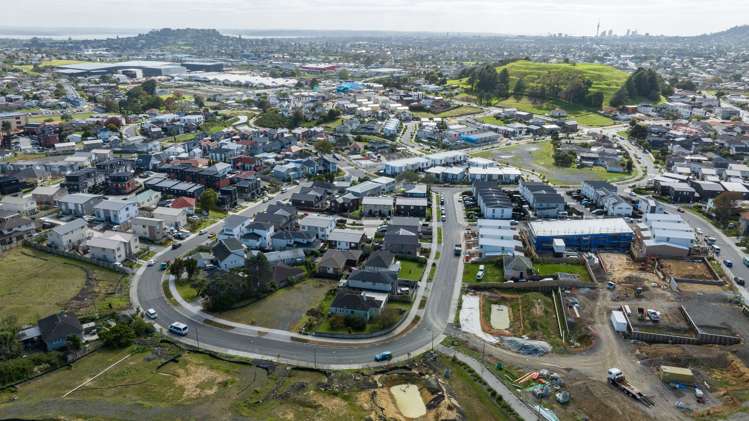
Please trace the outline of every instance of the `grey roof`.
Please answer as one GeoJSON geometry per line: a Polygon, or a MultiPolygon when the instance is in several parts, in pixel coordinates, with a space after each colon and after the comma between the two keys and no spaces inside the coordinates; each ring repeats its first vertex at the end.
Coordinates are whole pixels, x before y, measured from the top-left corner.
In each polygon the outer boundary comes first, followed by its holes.
{"type": "Polygon", "coordinates": [[[349,275],[348,280],[353,280],[371,283],[380,284],[394,284],[397,280],[397,276],[394,272],[386,271],[357,270],[355,270],[349,275]]]}
{"type": "Polygon", "coordinates": [[[52,231],[59,235],[64,235],[79,229],[85,228],[87,225],[86,221],[80,218],[79,218],[62,225],[52,228],[52,231]]]}
{"type": "Polygon", "coordinates": [[[379,308],[380,305],[378,301],[374,298],[358,292],[343,290],[339,290],[331,304],[331,308],[337,308],[363,311],[367,311],[372,308],[379,308]]]}
{"type": "Polygon", "coordinates": [[[65,312],[60,313],[49,316],[38,321],[39,330],[40,330],[42,338],[45,342],[49,342],[61,339],[64,339],[72,335],[82,335],[82,327],[79,320],[72,314],[65,312]]]}
{"type": "Polygon", "coordinates": [[[244,252],[244,247],[240,241],[234,238],[228,238],[219,241],[214,247],[212,251],[215,258],[219,261],[223,261],[228,257],[235,252],[240,251],[244,252]]]}
{"type": "Polygon", "coordinates": [[[101,195],[90,194],[84,193],[75,193],[73,194],[69,194],[59,199],[61,202],[77,204],[82,204],[94,199],[102,197],[101,195]]]}
{"type": "Polygon", "coordinates": [[[428,203],[427,198],[420,198],[400,197],[396,197],[396,206],[414,206],[427,207],[428,203]]]}
{"type": "Polygon", "coordinates": [[[111,210],[118,211],[132,204],[134,202],[126,201],[109,200],[105,200],[95,205],[95,209],[111,210]]]}
{"type": "Polygon", "coordinates": [[[510,256],[506,254],[503,258],[503,264],[505,272],[510,271],[526,271],[533,268],[532,261],[528,258],[524,256],[518,255],[510,256]]]}
{"type": "Polygon", "coordinates": [[[371,254],[367,260],[364,266],[366,267],[389,268],[394,262],[394,255],[386,250],[380,250],[371,254]]]}
{"type": "Polygon", "coordinates": [[[288,259],[305,259],[305,254],[303,249],[297,249],[299,248],[282,251],[278,251],[265,253],[267,260],[271,263],[277,262],[288,259]]]}
{"type": "Polygon", "coordinates": [[[393,245],[397,244],[402,245],[419,245],[418,236],[414,233],[408,230],[404,229],[400,229],[390,233],[385,234],[384,241],[385,245],[393,245]]]}
{"type": "Polygon", "coordinates": [[[365,234],[365,232],[361,230],[335,229],[331,233],[327,238],[331,241],[342,241],[356,243],[360,242],[365,234]]]}
{"type": "Polygon", "coordinates": [[[224,228],[233,229],[249,222],[251,218],[239,215],[229,215],[225,220],[224,224],[224,228]]]}

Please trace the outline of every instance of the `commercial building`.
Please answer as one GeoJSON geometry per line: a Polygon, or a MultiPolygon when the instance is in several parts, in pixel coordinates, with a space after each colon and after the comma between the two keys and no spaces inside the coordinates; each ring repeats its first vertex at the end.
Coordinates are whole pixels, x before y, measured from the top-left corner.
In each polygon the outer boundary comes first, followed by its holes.
{"type": "Polygon", "coordinates": [[[594,251],[601,250],[624,251],[628,250],[634,238],[634,232],[623,218],[610,218],[606,219],[570,220],[548,221],[537,221],[529,223],[529,240],[537,252],[548,252],[554,250],[554,240],[561,240],[564,244],[565,249],[571,249],[579,251],[594,251]]]}
{"type": "Polygon", "coordinates": [[[135,61],[131,61],[108,63],[82,63],[57,66],[55,70],[57,73],[74,76],[82,76],[112,74],[120,72],[125,73],[132,70],[137,70],[144,77],[166,76],[177,75],[187,73],[187,69],[179,64],[170,62],[148,61],[139,60],[135,61]]]}

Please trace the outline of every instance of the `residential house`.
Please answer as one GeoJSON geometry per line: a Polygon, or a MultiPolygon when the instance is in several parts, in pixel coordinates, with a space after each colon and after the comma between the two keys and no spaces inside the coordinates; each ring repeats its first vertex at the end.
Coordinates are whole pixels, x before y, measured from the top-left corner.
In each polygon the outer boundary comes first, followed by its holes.
{"type": "Polygon", "coordinates": [[[296,267],[292,267],[282,263],[273,266],[272,281],[276,289],[286,287],[304,279],[306,272],[304,269],[296,267]]]}
{"type": "Polygon", "coordinates": [[[37,204],[31,197],[13,196],[8,195],[3,197],[0,201],[0,209],[12,212],[17,212],[24,216],[30,216],[37,213],[37,204]]]}
{"type": "Polygon", "coordinates": [[[39,207],[51,207],[55,206],[58,200],[67,194],[67,190],[60,185],[55,185],[51,186],[40,186],[35,188],[31,193],[33,199],[39,207]]]}
{"type": "Polygon", "coordinates": [[[346,189],[347,192],[352,194],[357,197],[362,198],[368,196],[378,196],[382,191],[385,185],[372,181],[366,181],[350,187],[346,189]]]}
{"type": "Polygon", "coordinates": [[[178,209],[184,209],[188,215],[193,215],[194,213],[197,201],[195,198],[185,197],[179,197],[174,199],[170,205],[171,208],[178,209]]]}
{"type": "Polygon", "coordinates": [[[386,250],[379,250],[372,253],[362,267],[363,270],[370,271],[389,271],[398,274],[400,271],[400,264],[395,258],[394,254],[386,250]]]}
{"type": "Polygon", "coordinates": [[[344,289],[339,289],[330,306],[329,313],[333,315],[339,315],[347,317],[357,317],[362,319],[368,321],[378,316],[384,307],[386,300],[380,300],[363,292],[344,289]]]}
{"type": "Polygon", "coordinates": [[[422,218],[426,218],[428,206],[428,199],[422,198],[396,197],[395,204],[395,214],[398,216],[410,216],[422,218]]]}
{"type": "Polygon", "coordinates": [[[398,281],[398,274],[390,271],[353,270],[346,280],[346,286],[349,288],[391,294],[397,293],[398,281]]]}
{"type": "Polygon", "coordinates": [[[158,207],[152,211],[152,218],[163,220],[166,226],[169,227],[178,229],[187,225],[187,217],[188,209],[186,208],[158,207]]]}
{"type": "Polygon", "coordinates": [[[366,196],[362,198],[362,215],[370,217],[387,217],[393,215],[394,205],[393,198],[389,196],[366,196]]]}
{"type": "Polygon", "coordinates": [[[306,231],[281,231],[279,232],[275,232],[271,237],[271,248],[274,250],[283,250],[292,248],[311,249],[315,249],[319,248],[320,244],[314,233],[306,231]]]}
{"type": "Polygon", "coordinates": [[[331,246],[339,250],[360,249],[365,241],[365,234],[363,230],[339,229],[335,229],[328,235],[328,240],[331,246]]]}
{"type": "Polygon", "coordinates": [[[64,224],[54,227],[47,234],[47,240],[49,246],[62,251],[69,251],[77,248],[89,238],[87,224],[85,220],[79,218],[64,224]]]}
{"type": "Polygon", "coordinates": [[[66,312],[62,312],[39,320],[37,324],[40,332],[41,338],[46,347],[47,351],[52,351],[60,349],[66,346],[71,337],[76,336],[79,340],[83,340],[83,328],[80,322],[75,315],[66,312]]]}
{"type": "Polygon", "coordinates": [[[328,249],[319,261],[317,268],[317,273],[322,276],[333,277],[339,277],[344,273],[346,269],[357,265],[362,254],[362,250],[342,250],[328,249]]]}
{"type": "Polygon", "coordinates": [[[121,225],[129,223],[132,218],[138,216],[139,210],[137,204],[133,201],[111,200],[103,200],[94,207],[95,216],[99,220],[114,225],[121,225]]]}
{"type": "Polygon", "coordinates": [[[152,242],[161,242],[166,236],[166,225],[165,221],[161,219],[141,217],[136,217],[132,219],[131,223],[134,234],[140,238],[146,239],[152,242]]]}
{"type": "Polygon", "coordinates": [[[598,204],[602,198],[610,194],[617,194],[617,187],[610,183],[604,181],[592,180],[586,180],[582,182],[581,189],[581,194],[588,199],[598,204]]]}
{"type": "Polygon", "coordinates": [[[512,280],[525,279],[532,273],[533,267],[532,261],[528,258],[522,255],[503,255],[503,264],[504,280],[512,280]]]}
{"type": "Polygon", "coordinates": [[[300,192],[292,194],[290,199],[291,205],[299,209],[318,211],[327,209],[328,205],[327,195],[325,191],[321,189],[313,187],[305,187],[300,190],[300,192]]]}
{"type": "Polygon", "coordinates": [[[241,241],[249,248],[255,250],[264,249],[264,250],[272,248],[272,237],[275,232],[275,227],[271,222],[257,221],[257,220],[247,225],[245,231],[241,236],[241,241]]]}
{"type": "Polygon", "coordinates": [[[613,216],[628,217],[632,216],[633,206],[627,200],[616,194],[610,194],[601,198],[600,204],[605,209],[607,216],[613,216]]]}
{"type": "Polygon", "coordinates": [[[161,193],[153,190],[145,190],[135,195],[134,200],[138,207],[142,209],[152,209],[158,206],[158,204],[161,200],[161,193]]]}
{"type": "Polygon", "coordinates": [[[406,256],[415,257],[419,255],[420,245],[418,234],[417,234],[405,229],[400,229],[396,231],[390,231],[385,234],[383,246],[385,250],[399,256],[406,256]]]}
{"type": "Polygon", "coordinates": [[[315,215],[309,215],[302,219],[299,224],[301,230],[312,233],[319,239],[325,241],[333,230],[336,228],[336,218],[331,216],[315,215]]]}
{"type": "Polygon", "coordinates": [[[251,218],[239,215],[230,215],[225,218],[223,227],[217,236],[219,240],[230,238],[240,239],[241,236],[245,233],[246,229],[252,222],[251,218]]]}
{"type": "Polygon", "coordinates": [[[492,182],[475,182],[473,186],[474,195],[477,199],[477,203],[484,218],[491,219],[512,219],[513,209],[513,205],[509,197],[504,191],[500,189],[492,182]]]}
{"type": "Polygon", "coordinates": [[[269,252],[265,253],[265,257],[271,265],[273,265],[281,263],[289,265],[297,265],[304,264],[306,257],[303,249],[291,249],[289,250],[277,251],[269,252]]]}
{"type": "Polygon", "coordinates": [[[121,263],[126,260],[128,256],[127,251],[127,244],[124,243],[111,238],[103,237],[94,237],[86,241],[86,247],[88,248],[91,258],[110,263],[121,263]]]}
{"type": "Polygon", "coordinates": [[[226,238],[218,241],[211,251],[216,261],[219,268],[224,271],[228,271],[232,269],[244,267],[245,263],[245,249],[242,243],[235,238],[226,238]]]}
{"type": "Polygon", "coordinates": [[[0,246],[9,245],[19,242],[33,234],[35,227],[34,223],[31,219],[24,217],[19,213],[15,212],[0,210],[0,246]]]}

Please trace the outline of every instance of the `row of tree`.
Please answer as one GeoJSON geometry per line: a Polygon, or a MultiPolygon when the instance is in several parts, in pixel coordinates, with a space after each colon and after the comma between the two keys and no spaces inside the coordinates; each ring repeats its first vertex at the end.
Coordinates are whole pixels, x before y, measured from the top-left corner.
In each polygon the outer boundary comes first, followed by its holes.
{"type": "Polygon", "coordinates": [[[257,254],[249,256],[246,260],[242,276],[221,276],[209,282],[202,291],[205,298],[204,305],[208,311],[224,311],[232,308],[241,302],[262,297],[273,291],[274,287],[272,281],[273,269],[262,252],[257,254]]]}

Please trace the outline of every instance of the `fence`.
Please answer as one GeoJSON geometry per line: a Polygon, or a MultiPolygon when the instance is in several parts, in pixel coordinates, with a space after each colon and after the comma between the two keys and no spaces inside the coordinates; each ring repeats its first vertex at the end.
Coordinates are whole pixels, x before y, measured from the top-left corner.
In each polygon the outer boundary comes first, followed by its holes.
{"type": "Polygon", "coordinates": [[[549,292],[554,291],[559,288],[598,288],[596,284],[581,281],[561,280],[554,280],[552,281],[546,281],[518,282],[510,283],[506,282],[500,283],[487,283],[466,285],[466,289],[470,290],[479,291],[494,289],[524,291],[528,291],[549,292]]]}
{"type": "Polygon", "coordinates": [[[696,345],[706,344],[727,345],[732,345],[740,343],[741,339],[736,336],[723,335],[705,332],[695,323],[685,308],[680,305],[680,311],[692,330],[695,332],[695,336],[686,336],[663,333],[645,332],[635,329],[631,323],[629,316],[622,305],[621,310],[624,315],[627,323],[627,337],[633,339],[651,343],[685,344],[696,345]]]}
{"type": "Polygon", "coordinates": [[[88,257],[77,254],[59,250],[49,247],[45,245],[26,240],[24,240],[23,245],[47,253],[95,265],[120,273],[125,274],[131,274],[132,272],[130,269],[123,266],[118,266],[111,263],[89,258],[88,257]]]}

